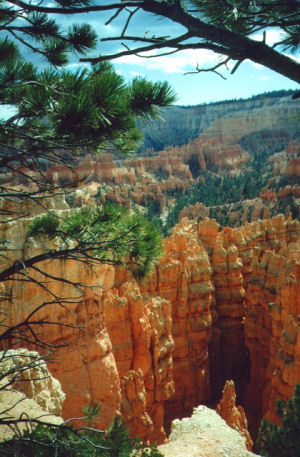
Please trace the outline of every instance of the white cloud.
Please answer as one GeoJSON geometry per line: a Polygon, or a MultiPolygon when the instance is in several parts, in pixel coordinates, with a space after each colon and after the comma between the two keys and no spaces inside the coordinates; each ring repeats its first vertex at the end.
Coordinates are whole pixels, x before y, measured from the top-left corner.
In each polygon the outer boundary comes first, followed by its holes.
{"type": "Polygon", "coordinates": [[[251,61],[251,63],[257,68],[255,69],[261,70],[265,67],[264,66],[255,62],[251,61]]]}
{"type": "Polygon", "coordinates": [[[158,51],[143,53],[148,58],[144,58],[133,55],[121,57],[115,60],[121,64],[128,64],[141,66],[148,70],[159,70],[168,73],[183,73],[194,70],[198,66],[203,68],[214,65],[219,61],[220,56],[208,50],[188,50],[178,53],[162,57],[157,56],[158,51]]]}
{"type": "Polygon", "coordinates": [[[145,74],[144,73],[140,73],[135,71],[131,71],[131,75],[134,77],[139,77],[139,76],[141,77],[145,77],[145,74]]]}
{"type": "Polygon", "coordinates": [[[253,79],[260,81],[265,81],[270,79],[270,77],[266,75],[260,75],[250,74],[250,78],[253,79]]]}

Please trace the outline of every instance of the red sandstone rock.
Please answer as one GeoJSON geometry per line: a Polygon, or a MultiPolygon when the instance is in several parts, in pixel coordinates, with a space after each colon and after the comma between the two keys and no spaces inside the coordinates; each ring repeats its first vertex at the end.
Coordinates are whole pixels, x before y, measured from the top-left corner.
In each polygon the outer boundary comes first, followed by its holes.
{"type": "Polygon", "coordinates": [[[184,218],[193,219],[202,219],[209,216],[209,208],[204,205],[201,203],[196,203],[198,204],[188,206],[183,208],[179,215],[179,221],[184,218]]]}
{"type": "Polygon", "coordinates": [[[284,175],[289,176],[290,178],[290,176],[299,178],[300,176],[300,158],[296,158],[298,159],[292,159],[287,165],[284,171],[284,175]]]}
{"type": "MultiPolygon", "coordinates": [[[[207,218],[198,223],[183,219],[173,230],[172,236],[165,240],[165,254],[151,275],[140,284],[136,283],[126,271],[103,265],[92,271],[73,261],[55,261],[41,265],[51,274],[91,285],[73,309],[73,316],[60,306],[45,307],[38,316],[84,327],[86,331],[65,327],[41,327],[41,337],[48,338],[48,342],[68,345],[57,352],[56,362],[49,368],[60,381],[67,397],[63,410],[64,417],[81,416],[83,406],[90,402],[98,402],[102,408],[98,426],[105,428],[120,410],[133,432],[148,441],[161,442],[165,440],[163,420],[169,421],[185,414],[194,406],[211,398],[211,391],[217,397],[228,374],[235,380],[239,402],[244,402],[251,427],[255,427],[263,416],[274,419],[274,400],[280,397],[286,400],[292,395],[295,381],[299,381],[300,360],[299,285],[299,240],[300,226],[298,222],[279,216],[272,219],[250,223],[238,228],[223,228],[220,233],[218,223],[207,218]]],[[[22,319],[41,301],[50,299],[49,295],[36,289],[36,285],[23,283],[16,291],[14,282],[5,284],[6,290],[15,300],[9,307],[11,324],[22,319]]],[[[36,254],[45,246],[46,241],[25,240],[26,225],[29,220],[22,224],[9,223],[9,232],[1,232],[2,239],[9,237],[15,249],[20,249],[24,256],[36,254]]],[[[49,282],[50,289],[60,296],[74,297],[78,293],[65,283],[49,282]]]]}
{"type": "Polygon", "coordinates": [[[243,407],[239,406],[236,406],[236,396],[234,382],[232,381],[226,381],[223,391],[222,399],[218,405],[216,410],[221,417],[226,421],[227,425],[236,430],[245,438],[246,446],[247,450],[251,450],[253,445],[248,429],[248,426],[246,416],[243,407]]]}

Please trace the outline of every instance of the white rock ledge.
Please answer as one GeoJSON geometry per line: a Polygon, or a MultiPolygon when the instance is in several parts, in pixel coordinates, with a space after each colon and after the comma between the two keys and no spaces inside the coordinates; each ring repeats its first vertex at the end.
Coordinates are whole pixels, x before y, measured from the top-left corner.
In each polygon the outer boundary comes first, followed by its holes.
{"type": "Polygon", "coordinates": [[[177,419],[173,421],[168,444],[160,445],[159,449],[165,457],[254,457],[258,455],[246,450],[245,443],[245,439],[235,430],[229,427],[223,419],[213,410],[201,405],[194,409],[192,416],[189,418],[177,419]]]}

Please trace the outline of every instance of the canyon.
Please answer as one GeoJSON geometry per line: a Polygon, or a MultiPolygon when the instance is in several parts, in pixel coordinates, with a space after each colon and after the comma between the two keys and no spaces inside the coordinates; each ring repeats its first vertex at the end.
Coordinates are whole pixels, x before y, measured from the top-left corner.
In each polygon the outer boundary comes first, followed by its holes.
{"type": "Polygon", "coordinates": [[[262,97],[257,100],[235,101],[189,108],[170,107],[164,111],[165,122],[143,125],[145,135],[143,152],[131,158],[118,158],[112,154],[86,156],[79,162],[75,171],[54,169],[48,171],[49,179],[57,179],[60,184],[77,179],[82,183],[70,198],[71,205],[78,206],[92,199],[98,202],[110,202],[138,208],[150,218],[154,217],[166,236],[180,218],[180,211],[192,212],[192,218],[212,217],[223,226],[227,225],[236,227],[248,222],[273,216],[280,213],[300,217],[299,163],[300,157],[300,140],[297,118],[300,102],[287,96],[262,97]],[[145,149],[147,143],[152,134],[161,135],[164,142],[161,150],[145,149]],[[192,126],[197,126],[197,135],[193,136],[192,126]],[[186,144],[181,144],[186,135],[190,136],[186,144]],[[203,205],[201,211],[197,211],[199,203],[203,205]],[[179,135],[175,124],[181,128],[179,135]],[[196,204],[196,212],[190,208],[196,204]]]}
{"type": "MultiPolygon", "coordinates": [[[[108,265],[99,265],[92,268],[72,260],[47,260],[42,266],[50,275],[63,277],[65,282],[47,281],[48,292],[31,283],[24,283],[15,291],[13,280],[4,284],[5,291],[12,299],[8,306],[10,326],[22,320],[40,303],[50,301],[49,295],[64,297],[76,303],[68,307],[52,304],[41,309],[35,318],[71,325],[39,326],[39,337],[59,347],[49,368],[52,374],[59,380],[66,395],[66,400],[63,405],[63,417],[81,417],[84,405],[97,402],[101,408],[98,424],[101,428],[107,427],[116,414],[122,414],[133,433],[148,442],[161,443],[165,441],[172,420],[190,415],[194,407],[200,404],[217,404],[226,380],[231,379],[235,381],[238,403],[245,407],[250,430],[254,437],[262,417],[276,421],[275,404],[277,398],[287,399],[292,395],[295,383],[300,380],[300,332],[299,309],[300,265],[299,222],[280,215],[273,218],[247,223],[239,228],[221,227],[216,221],[208,218],[199,221],[183,218],[164,242],[164,254],[149,277],[139,283],[125,270],[108,265]],[[68,280],[88,285],[78,300],[78,290],[69,288],[68,280]]],[[[22,218],[23,226],[16,222],[10,222],[9,236],[17,252],[21,249],[25,257],[49,248],[51,242],[43,238],[37,240],[26,237],[26,228],[31,219],[22,218]]],[[[40,275],[36,272],[33,275],[38,282],[40,275]]]]}
{"type": "MultiPolygon", "coordinates": [[[[29,200],[0,198],[0,206],[4,218],[0,226],[1,264],[3,269],[29,258],[65,246],[62,238],[28,237],[28,225],[47,209],[62,218],[70,209],[92,204],[115,203],[138,210],[161,225],[165,237],[163,241],[164,252],[149,276],[139,282],[125,269],[105,263],[87,264],[70,259],[46,259],[37,266],[48,274],[46,278],[38,269],[25,269],[0,284],[4,329],[22,323],[35,309],[36,337],[49,345],[40,347],[41,356],[46,356],[55,348],[49,366],[50,373],[58,379],[66,396],[62,409],[62,418],[81,417],[83,408],[89,404],[99,404],[100,412],[96,425],[105,430],[117,415],[122,415],[132,434],[149,443],[165,443],[170,435],[172,421],[188,416],[201,404],[217,410],[230,426],[239,429],[250,449],[262,417],[277,423],[276,400],[290,398],[300,377],[300,193],[299,181],[300,138],[294,118],[300,108],[300,101],[282,94],[196,107],[174,107],[164,111],[165,121],[145,129],[145,147],[137,156],[121,158],[113,154],[80,154],[74,166],[45,166],[43,173],[47,182],[57,187],[67,186],[66,191],[29,200]]],[[[1,183],[19,191],[34,190],[20,169],[1,174],[1,183]]],[[[21,339],[14,345],[36,350],[35,345],[21,339]]],[[[1,341],[4,349],[12,342],[1,341]]]]}
{"type": "MultiPolygon", "coordinates": [[[[300,137],[297,120],[300,104],[299,99],[294,100],[284,92],[280,95],[276,93],[264,94],[253,99],[231,101],[195,107],[170,107],[162,111],[163,121],[141,124],[144,134],[143,150],[131,157],[120,157],[115,153],[79,154],[73,166],[52,166],[45,170],[45,176],[48,181],[59,186],[73,185],[68,192],[67,200],[70,206],[79,207],[92,201],[100,203],[110,202],[137,208],[150,218],[154,217],[167,235],[178,221],[182,210],[187,217],[210,217],[215,219],[223,226],[239,226],[245,223],[274,216],[281,213],[295,218],[300,216],[300,192],[299,185],[300,137]],[[146,149],[151,142],[161,144],[161,149],[146,149]],[[199,212],[199,204],[204,205],[199,212]]],[[[23,174],[16,170],[1,176],[1,181],[6,180],[13,186],[22,187],[30,185],[23,174]]]]}

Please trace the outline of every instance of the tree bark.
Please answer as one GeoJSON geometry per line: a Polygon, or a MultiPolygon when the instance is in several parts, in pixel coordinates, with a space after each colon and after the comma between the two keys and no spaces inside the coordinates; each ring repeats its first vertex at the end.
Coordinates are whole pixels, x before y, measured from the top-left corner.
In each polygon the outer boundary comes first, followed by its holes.
{"type": "Polygon", "coordinates": [[[236,33],[207,24],[199,19],[185,12],[178,2],[174,5],[169,5],[165,2],[161,2],[156,0],[145,0],[141,6],[143,10],[171,19],[171,20],[184,26],[189,31],[192,36],[211,41],[227,48],[227,55],[236,60],[242,60],[249,59],[289,78],[290,79],[300,83],[300,64],[283,54],[276,51],[262,42],[257,41],[236,33]]]}
{"type": "MultiPolygon", "coordinates": [[[[28,11],[33,11],[63,15],[68,15],[86,13],[94,13],[101,11],[113,11],[119,9],[123,10],[128,7],[138,7],[146,12],[155,14],[169,19],[185,27],[191,36],[208,42],[208,47],[214,45],[222,46],[224,49],[223,54],[228,56],[235,60],[244,60],[249,59],[270,69],[290,79],[300,83],[300,64],[295,60],[273,49],[263,42],[259,42],[250,38],[234,32],[211,25],[188,13],[182,8],[180,0],[167,1],[155,0],[132,0],[108,3],[103,5],[93,5],[89,6],[68,8],[60,7],[46,7],[38,5],[30,4],[23,0],[10,0],[11,3],[28,11]]],[[[120,55],[110,55],[108,56],[102,56],[99,60],[110,60],[120,55]]],[[[80,59],[82,61],[97,61],[96,58],[88,58],[80,59]]],[[[205,41],[199,41],[199,48],[204,48],[205,41]]],[[[135,54],[135,49],[132,49],[131,54],[135,54]]],[[[168,39],[165,44],[168,45],[168,39]]],[[[191,48],[195,49],[195,45],[191,48]]]]}

